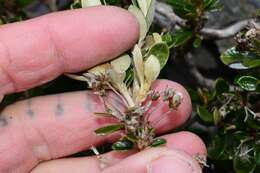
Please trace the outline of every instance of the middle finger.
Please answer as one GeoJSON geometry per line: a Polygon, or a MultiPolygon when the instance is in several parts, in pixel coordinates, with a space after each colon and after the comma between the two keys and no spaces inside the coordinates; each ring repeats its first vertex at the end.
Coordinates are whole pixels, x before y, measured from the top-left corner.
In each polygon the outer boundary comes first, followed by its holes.
{"type": "MultiPolygon", "coordinates": [[[[9,161],[14,165],[8,165],[11,167],[26,160],[30,159],[33,163],[26,163],[33,166],[37,163],[35,161],[49,160],[66,156],[87,149],[93,145],[98,145],[107,140],[113,139],[113,136],[97,136],[93,131],[105,124],[108,124],[112,120],[95,117],[94,112],[104,111],[103,107],[98,98],[89,92],[74,92],[76,93],[71,93],[40,97],[34,98],[26,101],[20,102],[6,108],[2,113],[7,125],[3,128],[13,132],[16,136],[14,140],[10,140],[11,138],[1,136],[3,133],[0,134],[0,138],[9,142],[2,143],[1,145],[7,145],[0,148],[8,148],[8,146],[14,146],[7,156],[2,156],[5,161],[7,157],[11,160],[9,161]],[[9,157],[11,155],[15,156],[17,152],[20,153],[20,158],[13,158],[9,157]],[[26,155],[21,156],[21,145],[27,148],[22,149],[26,155]],[[19,146],[15,145],[19,142],[19,146]]],[[[158,91],[167,86],[171,87],[181,92],[183,96],[183,102],[173,114],[167,116],[165,120],[161,122],[157,128],[157,132],[160,133],[170,129],[175,128],[184,122],[189,117],[191,106],[189,97],[185,89],[178,84],[166,80],[162,81],[157,81],[154,86],[158,91]]],[[[160,111],[152,116],[160,118],[164,111],[160,111]]],[[[21,166],[26,166],[26,164],[22,164],[21,166]]]]}

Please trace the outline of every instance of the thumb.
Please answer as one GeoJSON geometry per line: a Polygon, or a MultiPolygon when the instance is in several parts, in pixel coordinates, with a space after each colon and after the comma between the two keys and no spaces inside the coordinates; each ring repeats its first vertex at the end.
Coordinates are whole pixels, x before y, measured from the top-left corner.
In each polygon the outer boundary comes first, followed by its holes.
{"type": "Polygon", "coordinates": [[[102,173],[127,173],[131,172],[146,173],[202,173],[201,167],[199,165],[191,156],[182,151],[178,150],[170,150],[166,148],[152,148],[147,150],[146,150],[131,156],[120,162],[120,164],[117,164],[103,171],[102,173]]]}

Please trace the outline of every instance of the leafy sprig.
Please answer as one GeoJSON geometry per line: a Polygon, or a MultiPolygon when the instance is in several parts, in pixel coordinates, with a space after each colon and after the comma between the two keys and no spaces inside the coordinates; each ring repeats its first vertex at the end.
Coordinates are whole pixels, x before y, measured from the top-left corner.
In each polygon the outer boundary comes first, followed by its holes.
{"type": "MultiPolygon", "coordinates": [[[[154,147],[165,144],[165,139],[155,138],[155,131],[154,126],[170,113],[178,108],[182,100],[182,96],[181,93],[171,88],[166,88],[162,93],[152,90],[151,89],[151,85],[158,77],[161,69],[163,68],[167,61],[169,56],[169,48],[167,44],[163,39],[163,36],[157,33],[152,33],[151,35],[147,35],[153,19],[154,4],[154,0],[133,0],[128,9],[138,19],[140,26],[140,34],[138,42],[132,49],[130,54],[126,53],[111,61],[97,66],[80,75],[69,74],[68,76],[74,79],[87,82],[89,87],[94,93],[98,95],[104,104],[106,111],[99,113],[95,113],[99,116],[108,116],[117,120],[118,123],[105,126],[95,130],[97,135],[106,135],[120,131],[121,135],[120,139],[111,146],[115,150],[127,150],[135,147],[141,150],[149,146],[154,147]],[[151,110],[153,103],[158,101],[163,102],[168,105],[169,110],[157,120],[151,122],[150,117],[153,116],[151,110]],[[125,109],[121,110],[116,106],[109,102],[107,91],[111,91],[119,97],[124,105],[125,109]]],[[[82,0],[81,3],[82,7],[87,7],[103,4],[98,0],[82,0]]]]}

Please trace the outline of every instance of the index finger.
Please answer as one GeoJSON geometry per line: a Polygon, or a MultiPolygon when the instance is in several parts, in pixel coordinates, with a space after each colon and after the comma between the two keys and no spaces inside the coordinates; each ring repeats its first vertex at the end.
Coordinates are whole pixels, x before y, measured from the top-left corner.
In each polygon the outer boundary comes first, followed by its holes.
{"type": "Polygon", "coordinates": [[[59,75],[66,72],[77,72],[93,66],[104,61],[111,59],[119,55],[128,49],[134,44],[138,37],[138,24],[135,18],[125,10],[116,7],[106,6],[108,7],[101,6],[82,9],[54,13],[23,22],[0,26],[0,94],[5,94],[25,90],[44,83],[53,79],[59,75]]]}

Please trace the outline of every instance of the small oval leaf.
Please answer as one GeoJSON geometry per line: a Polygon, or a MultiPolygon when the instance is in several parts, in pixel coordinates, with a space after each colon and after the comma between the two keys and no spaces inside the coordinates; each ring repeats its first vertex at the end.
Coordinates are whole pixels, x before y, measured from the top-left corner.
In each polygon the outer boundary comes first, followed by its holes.
{"type": "Polygon", "coordinates": [[[113,124],[111,125],[105,126],[100,128],[96,130],[95,129],[95,133],[98,135],[103,135],[101,136],[106,135],[107,135],[122,129],[124,128],[124,125],[122,124],[113,124]]]}
{"type": "Polygon", "coordinates": [[[196,38],[193,42],[193,47],[195,48],[199,48],[201,44],[202,40],[200,37],[196,37],[196,38]]]}
{"type": "Polygon", "coordinates": [[[165,66],[168,60],[169,56],[169,49],[166,43],[157,43],[153,45],[150,49],[148,55],[154,55],[159,60],[161,69],[165,66]]]}
{"type": "MultiPolygon", "coordinates": [[[[105,64],[101,64],[92,68],[87,71],[87,73],[91,73],[97,75],[105,74],[107,70],[111,68],[110,64],[108,63],[103,63],[105,64]]],[[[84,72],[83,75],[85,74],[84,72]]]]}
{"type": "Polygon", "coordinates": [[[236,81],[237,84],[243,89],[247,91],[255,91],[257,88],[257,86],[260,82],[258,79],[252,76],[241,76],[243,77],[239,77],[236,81]]]}
{"type": "Polygon", "coordinates": [[[215,83],[215,87],[216,95],[218,96],[229,91],[229,86],[227,82],[222,78],[217,78],[219,79],[216,79],[215,83]]]}
{"type": "Polygon", "coordinates": [[[155,43],[161,43],[162,41],[162,36],[161,35],[157,33],[153,33],[153,36],[155,43]]]}
{"type": "Polygon", "coordinates": [[[154,139],[150,146],[152,147],[156,147],[166,144],[167,140],[166,142],[166,139],[162,138],[158,138],[154,139]]]}
{"type": "Polygon", "coordinates": [[[207,110],[205,106],[203,106],[197,105],[197,113],[200,119],[205,123],[207,123],[212,124],[214,121],[213,115],[207,110]]]}
{"type": "Polygon", "coordinates": [[[238,69],[246,69],[258,67],[260,66],[260,56],[252,52],[241,52],[237,51],[235,47],[233,47],[227,50],[223,53],[222,52],[221,58],[220,56],[222,62],[226,65],[227,65],[231,68],[238,69]]]}
{"type": "Polygon", "coordinates": [[[119,57],[114,60],[110,61],[112,62],[110,63],[112,67],[116,72],[121,73],[125,72],[130,66],[131,64],[131,59],[129,55],[125,54],[126,55],[123,55],[119,57]]]}
{"type": "Polygon", "coordinates": [[[113,150],[119,150],[123,151],[124,150],[128,150],[132,149],[134,145],[131,141],[127,140],[121,140],[123,141],[118,141],[113,144],[112,147],[113,150]]]}
{"type": "Polygon", "coordinates": [[[126,72],[119,73],[112,69],[108,70],[107,71],[107,75],[110,81],[113,85],[114,86],[118,88],[122,86],[124,80],[126,75],[126,72]]]}
{"type": "Polygon", "coordinates": [[[160,63],[158,59],[158,58],[153,55],[150,55],[147,59],[144,64],[144,72],[145,78],[148,82],[152,82],[159,76],[160,70],[160,63]]]}
{"type": "Polygon", "coordinates": [[[138,45],[135,45],[135,46],[132,52],[134,65],[135,67],[136,74],[138,78],[138,79],[142,85],[144,82],[144,66],[143,57],[141,51],[141,50],[138,45]]]}
{"type": "Polygon", "coordinates": [[[213,113],[214,123],[216,126],[220,124],[218,123],[220,123],[222,119],[221,114],[220,114],[218,109],[216,108],[215,107],[213,113]]]}

